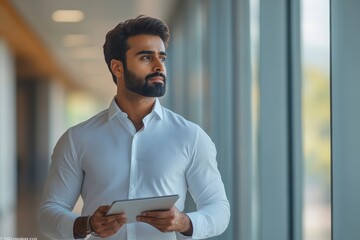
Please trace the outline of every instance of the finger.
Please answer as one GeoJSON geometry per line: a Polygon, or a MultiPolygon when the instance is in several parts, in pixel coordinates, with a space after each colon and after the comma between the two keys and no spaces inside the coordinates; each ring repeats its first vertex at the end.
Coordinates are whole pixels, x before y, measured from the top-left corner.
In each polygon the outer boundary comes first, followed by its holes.
{"type": "Polygon", "coordinates": [[[126,220],[126,215],[123,213],[119,213],[121,214],[116,214],[107,216],[103,216],[98,218],[100,223],[101,222],[104,225],[108,224],[113,222],[126,220]]]}
{"type": "Polygon", "coordinates": [[[141,215],[141,216],[157,218],[173,218],[175,217],[175,213],[173,211],[169,210],[167,211],[153,211],[143,212],[141,215]]]}
{"type": "Polygon", "coordinates": [[[100,228],[101,227],[107,227],[108,225],[112,225],[114,223],[126,223],[127,219],[125,215],[123,214],[121,215],[112,216],[106,217],[100,217],[96,219],[93,219],[95,220],[91,222],[92,226],[100,228]]]}
{"type": "Polygon", "coordinates": [[[106,224],[100,225],[98,227],[96,231],[94,232],[97,234],[101,237],[107,237],[112,235],[116,233],[122,226],[126,224],[126,218],[119,220],[110,222],[106,224]]]}
{"type": "Polygon", "coordinates": [[[105,216],[107,212],[110,207],[109,205],[105,205],[98,207],[96,211],[93,213],[92,217],[96,217],[95,218],[102,216],[105,216]]]}
{"type": "Polygon", "coordinates": [[[101,214],[101,215],[105,215],[108,211],[110,209],[110,205],[102,205],[104,206],[100,206],[96,211],[97,212],[101,214]]]}
{"type": "Polygon", "coordinates": [[[124,224],[114,224],[113,226],[109,226],[101,230],[98,234],[99,236],[103,237],[107,237],[117,233],[118,231],[124,224]]]}
{"type": "Polygon", "coordinates": [[[174,225],[174,220],[170,218],[158,218],[150,217],[138,216],[137,219],[137,221],[143,222],[147,223],[156,227],[159,226],[170,226],[174,225]]]}
{"type": "Polygon", "coordinates": [[[175,231],[175,227],[174,226],[170,221],[163,219],[151,218],[143,217],[139,217],[138,221],[146,223],[151,225],[155,228],[156,228],[162,232],[166,232],[175,231]]]}
{"type": "Polygon", "coordinates": [[[168,210],[156,211],[146,211],[141,214],[144,216],[150,217],[163,218],[175,218],[179,211],[174,205],[172,208],[168,210]]]}
{"type": "Polygon", "coordinates": [[[107,216],[103,217],[93,218],[90,219],[92,227],[95,232],[95,233],[99,234],[99,233],[104,231],[104,229],[110,228],[117,225],[120,225],[120,227],[127,222],[127,219],[125,214],[117,214],[115,215],[107,216]]]}

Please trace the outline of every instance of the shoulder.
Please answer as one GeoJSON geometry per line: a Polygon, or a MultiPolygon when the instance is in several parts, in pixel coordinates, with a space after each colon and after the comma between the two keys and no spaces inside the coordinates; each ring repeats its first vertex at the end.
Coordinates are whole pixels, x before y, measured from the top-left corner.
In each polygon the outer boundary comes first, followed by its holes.
{"type": "Polygon", "coordinates": [[[178,133],[182,132],[188,136],[192,136],[193,142],[194,145],[197,141],[201,141],[212,142],[210,138],[206,132],[197,124],[193,122],[188,120],[184,117],[168,109],[163,107],[163,110],[164,120],[166,120],[167,124],[170,124],[172,128],[174,128],[178,133]]]}
{"type": "Polygon", "coordinates": [[[184,117],[164,107],[163,108],[163,115],[164,119],[167,123],[171,124],[175,127],[192,130],[196,130],[201,127],[196,124],[188,120],[184,117]]]}
{"type": "Polygon", "coordinates": [[[83,137],[88,134],[92,134],[93,132],[98,130],[105,126],[108,121],[108,109],[102,111],[90,118],[71,127],[68,131],[70,136],[76,138],[81,136],[83,137]]]}
{"type": "Polygon", "coordinates": [[[194,147],[194,145],[198,140],[200,135],[206,134],[201,128],[199,125],[172,111],[166,108],[163,108],[164,123],[168,128],[168,130],[174,134],[175,134],[179,141],[180,139],[184,140],[194,147]]]}

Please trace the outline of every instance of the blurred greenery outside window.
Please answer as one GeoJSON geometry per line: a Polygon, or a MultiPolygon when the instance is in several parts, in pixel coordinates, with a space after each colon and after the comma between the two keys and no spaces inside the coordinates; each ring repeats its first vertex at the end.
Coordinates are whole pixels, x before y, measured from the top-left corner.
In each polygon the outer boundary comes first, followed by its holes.
{"type": "Polygon", "coordinates": [[[327,240],[331,239],[331,177],[330,124],[330,38],[329,31],[330,27],[329,4],[329,0],[302,0],[302,71],[303,82],[302,97],[304,161],[304,197],[303,220],[303,240],[327,240]]]}

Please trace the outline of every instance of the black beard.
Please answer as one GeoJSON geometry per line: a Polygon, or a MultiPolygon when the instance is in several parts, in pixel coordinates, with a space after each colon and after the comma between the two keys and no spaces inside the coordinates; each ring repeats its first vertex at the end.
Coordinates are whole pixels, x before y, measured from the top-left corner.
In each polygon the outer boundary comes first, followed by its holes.
{"type": "Polygon", "coordinates": [[[166,76],[163,74],[158,72],[151,74],[147,75],[145,78],[144,84],[142,86],[143,79],[141,78],[136,77],[135,74],[130,71],[125,67],[124,70],[124,76],[126,88],[130,91],[146,97],[160,97],[164,95],[166,91],[166,76]],[[164,81],[162,85],[162,83],[155,83],[152,85],[149,84],[149,79],[150,79],[157,76],[162,76],[164,81]]]}

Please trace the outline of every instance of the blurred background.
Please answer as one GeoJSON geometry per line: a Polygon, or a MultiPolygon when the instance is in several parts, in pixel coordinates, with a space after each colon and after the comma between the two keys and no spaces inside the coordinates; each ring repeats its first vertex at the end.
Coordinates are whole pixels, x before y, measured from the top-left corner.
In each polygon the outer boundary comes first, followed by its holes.
{"type": "MultiPolygon", "coordinates": [[[[240,239],[247,240],[264,239],[279,240],[283,239],[326,240],[331,239],[330,65],[330,12],[328,0],[275,1],[270,3],[259,0],[109,0],[102,1],[91,0],[0,0],[0,224],[0,237],[32,237],[45,240],[37,228],[36,213],[54,145],[66,129],[89,118],[109,105],[117,90],[103,58],[102,47],[106,33],[121,21],[143,14],[159,18],[168,24],[172,34],[167,63],[169,83],[167,94],[160,100],[165,106],[203,127],[216,144],[218,151],[218,163],[232,208],[231,224],[224,234],[214,239],[240,239]]],[[[74,211],[81,209],[81,199],[74,211]]],[[[190,200],[187,207],[194,208],[190,200]]]]}

